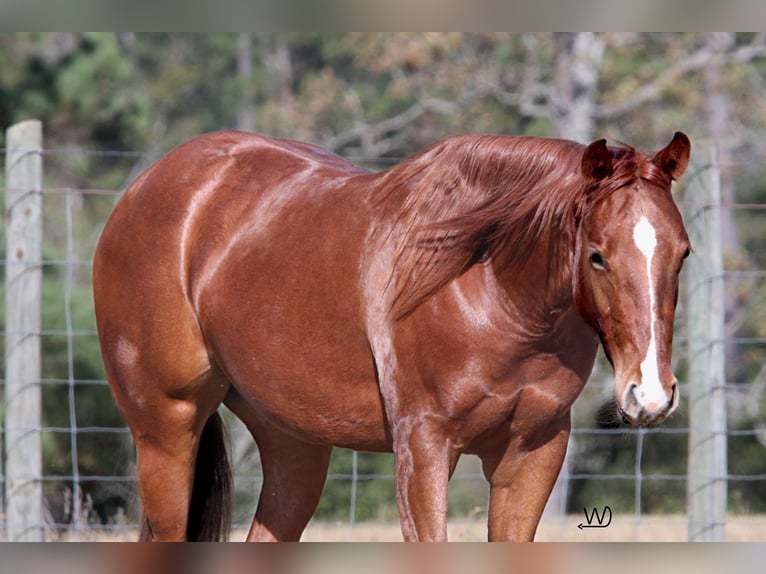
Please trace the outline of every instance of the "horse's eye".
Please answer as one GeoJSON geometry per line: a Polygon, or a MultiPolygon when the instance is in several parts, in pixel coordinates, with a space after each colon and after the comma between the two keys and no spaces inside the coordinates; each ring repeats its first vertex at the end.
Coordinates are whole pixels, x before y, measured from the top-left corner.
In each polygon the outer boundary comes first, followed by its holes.
{"type": "Polygon", "coordinates": [[[605,261],[602,255],[597,251],[592,251],[590,254],[590,261],[593,267],[600,270],[606,270],[607,266],[605,261]]]}
{"type": "Polygon", "coordinates": [[[691,251],[690,247],[687,247],[684,252],[682,258],[684,260],[688,258],[691,252],[691,251]]]}

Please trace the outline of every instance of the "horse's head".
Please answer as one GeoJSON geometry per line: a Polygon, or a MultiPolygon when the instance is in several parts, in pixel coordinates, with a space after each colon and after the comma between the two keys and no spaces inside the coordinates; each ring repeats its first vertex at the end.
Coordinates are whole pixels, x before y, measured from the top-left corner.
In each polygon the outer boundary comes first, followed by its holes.
{"type": "Polygon", "coordinates": [[[582,173],[591,186],[580,213],[574,283],[575,301],[579,312],[597,331],[606,354],[615,370],[615,396],[617,407],[624,420],[632,424],[648,424],[662,422],[676,407],[679,400],[678,382],[670,367],[674,317],[678,293],[678,282],[683,260],[689,254],[690,244],[679,212],[671,196],[671,182],[681,176],[687,167],[690,149],[689,138],[677,132],[669,145],[651,157],[628,149],[608,150],[603,139],[593,143],[585,149],[581,164],[582,173]]]}

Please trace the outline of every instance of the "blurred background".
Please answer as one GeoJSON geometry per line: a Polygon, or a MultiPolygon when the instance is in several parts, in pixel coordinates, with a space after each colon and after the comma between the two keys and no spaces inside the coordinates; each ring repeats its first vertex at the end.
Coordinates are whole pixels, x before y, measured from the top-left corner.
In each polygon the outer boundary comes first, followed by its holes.
{"type": "MultiPolygon", "coordinates": [[[[715,235],[721,269],[697,280],[716,289],[722,328],[707,334],[707,344],[720,361],[710,368],[724,374],[711,388],[721,401],[710,432],[724,452],[706,480],[721,487],[723,512],[706,523],[720,540],[766,540],[766,282],[766,103],[766,33],[0,33],[0,144],[6,157],[13,151],[5,129],[28,118],[42,122],[43,142],[32,150],[41,160],[42,229],[40,327],[23,336],[40,341],[39,374],[29,384],[39,391],[39,412],[26,419],[39,444],[39,464],[12,479],[7,460],[16,447],[7,423],[13,397],[5,377],[0,386],[3,418],[3,538],[26,536],[47,540],[132,539],[140,513],[133,474],[134,455],[131,440],[105,383],[93,314],[89,263],[100,232],[121,191],[152,161],[182,142],[203,132],[233,128],[314,142],[370,170],[383,170],[444,136],[473,132],[561,137],[587,143],[602,136],[649,152],[664,146],[678,129],[689,135],[696,150],[709,150],[696,166],[713,179],[717,199],[697,200],[682,186],[678,201],[687,208],[701,205],[716,223],[702,232],[715,235]],[[5,519],[21,480],[40,505],[27,507],[25,534],[17,535],[5,519]]],[[[620,428],[604,413],[612,392],[612,370],[602,357],[573,411],[575,427],[567,460],[539,533],[542,539],[690,539],[690,437],[688,315],[682,294],[674,358],[676,373],[685,387],[679,411],[661,427],[641,430],[620,428]],[[588,511],[608,505],[615,516],[613,524],[599,532],[577,529],[588,511]]],[[[323,496],[307,539],[399,539],[392,457],[336,449],[323,496]]],[[[464,457],[449,488],[453,539],[484,539],[488,490],[476,458],[464,457]]],[[[236,492],[234,521],[246,530],[258,499],[260,472],[256,446],[236,420],[230,417],[236,492]]],[[[5,318],[16,304],[6,286],[7,254],[0,269],[4,294],[0,309],[5,359],[13,349],[5,318]]],[[[10,187],[3,178],[5,212],[10,213],[10,187]]],[[[6,253],[6,216],[0,238],[6,253]]]]}

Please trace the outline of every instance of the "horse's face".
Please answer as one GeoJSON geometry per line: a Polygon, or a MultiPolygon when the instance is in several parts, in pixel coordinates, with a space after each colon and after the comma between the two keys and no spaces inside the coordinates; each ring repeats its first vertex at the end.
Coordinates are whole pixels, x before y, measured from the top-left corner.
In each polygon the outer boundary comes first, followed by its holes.
{"type": "MultiPolygon", "coordinates": [[[[644,167],[637,161],[639,172],[649,175],[606,195],[592,206],[580,226],[575,297],[579,312],[597,330],[606,354],[615,369],[615,396],[617,407],[624,420],[632,424],[649,424],[661,422],[676,408],[679,398],[677,382],[670,365],[675,307],[677,302],[679,274],[685,257],[689,254],[690,244],[679,212],[670,194],[670,182],[682,175],[688,163],[689,141],[684,134],[676,134],[672,142],[651,158],[644,158],[644,167]]],[[[588,146],[583,159],[583,172],[586,177],[607,186],[612,172],[612,157],[602,141],[588,146]]]]}

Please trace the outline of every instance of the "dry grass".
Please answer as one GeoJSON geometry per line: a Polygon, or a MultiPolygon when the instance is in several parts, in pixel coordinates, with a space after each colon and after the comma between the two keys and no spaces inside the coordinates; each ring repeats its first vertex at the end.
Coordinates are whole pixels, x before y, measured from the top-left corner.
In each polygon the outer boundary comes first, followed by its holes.
{"type": "MultiPolygon", "coordinates": [[[[610,525],[604,528],[578,529],[577,525],[584,521],[582,515],[570,515],[563,518],[543,521],[538,529],[537,541],[550,542],[685,542],[687,538],[687,517],[680,515],[645,516],[638,520],[632,515],[623,516],[615,515],[610,525]]],[[[397,542],[402,540],[398,523],[363,523],[352,526],[345,524],[311,523],[304,534],[303,540],[311,542],[397,542]]],[[[727,517],[726,540],[730,542],[766,542],[766,516],[727,517]]],[[[449,540],[460,542],[486,541],[486,525],[482,522],[452,521],[449,526],[449,540]]],[[[59,541],[130,541],[136,539],[136,533],[129,530],[111,533],[93,529],[76,536],[73,532],[50,538],[59,541]]],[[[231,541],[243,541],[246,535],[246,530],[235,530],[231,535],[231,541]]]]}
{"type": "MultiPolygon", "coordinates": [[[[687,517],[682,515],[658,516],[644,516],[638,521],[635,516],[615,516],[607,528],[578,529],[577,525],[585,520],[582,515],[571,515],[560,519],[543,521],[539,527],[536,540],[541,541],[574,542],[685,542],[687,538],[687,517]]],[[[386,524],[372,523],[358,524],[352,527],[347,524],[335,525],[325,523],[309,524],[303,538],[306,541],[361,541],[376,542],[401,541],[401,533],[398,524],[386,524]]],[[[726,540],[732,542],[743,542],[766,541],[766,516],[728,517],[726,528],[726,540]]],[[[486,541],[486,524],[478,522],[457,522],[450,523],[448,536],[451,541],[486,541]]],[[[233,539],[244,539],[244,533],[236,535],[233,539]]]]}

